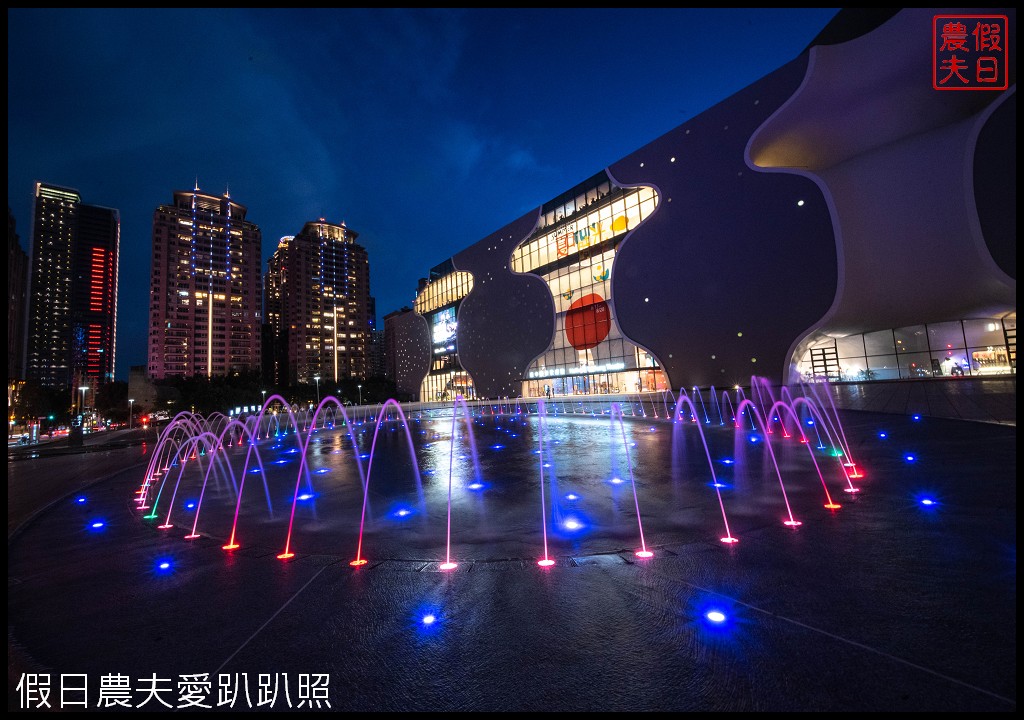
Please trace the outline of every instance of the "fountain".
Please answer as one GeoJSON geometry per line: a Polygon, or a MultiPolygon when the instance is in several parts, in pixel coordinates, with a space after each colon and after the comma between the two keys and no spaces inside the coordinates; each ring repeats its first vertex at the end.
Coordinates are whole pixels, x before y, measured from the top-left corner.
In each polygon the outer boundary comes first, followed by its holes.
{"type": "Polygon", "coordinates": [[[316,407],[293,408],[279,395],[269,397],[260,410],[245,418],[180,413],[161,434],[134,500],[162,532],[187,522],[186,539],[216,538],[227,552],[243,552],[242,533],[251,552],[292,561],[298,537],[308,554],[335,555],[351,541],[355,547],[354,569],[370,564],[363,551],[372,541],[377,562],[422,560],[441,570],[456,570],[461,562],[494,562],[530,558],[530,546],[543,548],[537,566],[556,566],[556,558],[616,554],[651,559],[656,549],[649,545],[644,526],[652,523],[659,544],[692,541],[707,533],[705,505],[720,516],[724,529],[717,540],[732,547],[740,541],[734,522],[752,517],[751,495],[772,497],[761,484],[749,482],[756,453],[775,481],[785,512],[784,526],[796,531],[806,520],[797,520],[791,495],[804,496],[813,485],[824,491],[824,508],[833,513],[841,508],[829,491],[834,460],[846,493],[857,493],[851,479],[860,477],[835,408],[823,405],[814,388],[773,388],[763,379],[753,377],[749,391],[684,390],[643,397],[478,400],[404,406],[393,399],[350,417],[339,399],[327,395],[316,407]],[[685,442],[699,442],[702,458],[687,463],[678,453],[685,442]],[[249,475],[258,475],[264,489],[258,495],[246,490],[249,475]],[[715,467],[725,462],[734,475],[732,483],[724,482],[715,467]],[[714,459],[733,441],[736,445],[729,461],[714,459]],[[608,480],[608,471],[624,456],[623,470],[608,480]],[[629,489],[628,510],[618,493],[629,489]],[[741,448],[748,435],[759,442],[741,448]],[[283,550],[268,550],[283,540],[283,550]]]}

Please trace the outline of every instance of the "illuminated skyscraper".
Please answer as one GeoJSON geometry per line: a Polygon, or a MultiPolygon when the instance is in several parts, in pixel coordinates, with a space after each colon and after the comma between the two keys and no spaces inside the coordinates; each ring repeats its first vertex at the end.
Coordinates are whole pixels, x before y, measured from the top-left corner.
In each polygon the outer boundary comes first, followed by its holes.
{"type": "Polygon", "coordinates": [[[265,339],[263,360],[264,364],[263,373],[266,382],[281,385],[288,385],[288,328],[283,322],[285,285],[287,274],[286,260],[289,246],[295,236],[285,236],[280,239],[278,246],[267,264],[267,271],[264,277],[264,320],[267,330],[265,339]]]}
{"type": "Polygon", "coordinates": [[[151,378],[206,376],[222,376],[259,371],[261,364],[261,233],[259,227],[245,219],[247,208],[231,200],[229,195],[218,196],[202,193],[197,186],[193,191],[175,191],[173,204],[159,206],[154,213],[148,369],[151,378]]]}
{"type": "MultiPolygon", "coordinates": [[[[29,328],[26,376],[46,387],[69,389],[75,402],[81,402],[77,388],[87,385],[94,389],[98,384],[112,381],[114,377],[120,218],[117,210],[83,204],[76,190],[36,182],[32,224],[29,328]]],[[[86,405],[95,396],[87,395],[86,405]]]]}
{"type": "Polygon", "coordinates": [[[25,322],[27,307],[27,295],[29,272],[29,257],[22,247],[16,229],[16,223],[9,207],[8,214],[8,332],[8,381],[24,380],[25,330],[25,322]]]}
{"type": "Polygon", "coordinates": [[[359,235],[345,226],[326,222],[321,218],[318,222],[307,222],[299,234],[282,238],[275,253],[268,262],[265,302],[268,324],[272,327],[277,350],[275,380],[283,384],[308,383],[319,377],[328,383],[350,378],[368,378],[371,322],[371,301],[369,285],[369,264],[367,250],[354,242],[359,235]]]}

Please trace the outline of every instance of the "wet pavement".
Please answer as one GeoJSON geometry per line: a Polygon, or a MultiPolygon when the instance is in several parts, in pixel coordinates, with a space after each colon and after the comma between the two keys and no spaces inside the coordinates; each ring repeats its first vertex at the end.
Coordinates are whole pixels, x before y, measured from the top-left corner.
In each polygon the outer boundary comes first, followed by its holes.
{"type": "Polygon", "coordinates": [[[75,709],[83,683],[88,709],[153,709],[423,711],[1014,711],[1016,702],[1016,428],[991,424],[845,411],[840,417],[849,457],[864,476],[852,479],[814,426],[809,443],[709,424],[595,417],[481,417],[467,429],[449,418],[410,417],[408,437],[399,423],[384,423],[374,445],[372,424],[316,433],[306,454],[307,476],[293,435],[259,442],[263,473],[237,444],[216,463],[196,461],[172,469],[148,494],[158,513],[138,510],[135,498],[154,444],[79,455],[9,461],[9,514],[9,709],[37,706],[43,676],[49,674],[50,706],[75,709]],[[245,478],[236,528],[238,549],[227,552],[241,479],[245,478]],[[354,441],[370,491],[364,500],[354,441]],[[286,544],[296,556],[278,560],[286,544]]]}

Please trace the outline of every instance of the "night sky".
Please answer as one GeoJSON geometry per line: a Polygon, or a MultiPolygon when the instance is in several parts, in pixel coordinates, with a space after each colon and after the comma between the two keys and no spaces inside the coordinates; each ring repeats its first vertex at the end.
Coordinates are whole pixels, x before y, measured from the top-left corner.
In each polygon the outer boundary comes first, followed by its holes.
{"type": "Polygon", "coordinates": [[[382,328],[384,315],[412,302],[418,281],[430,268],[788,62],[800,54],[836,13],[837,9],[524,9],[387,9],[295,10],[195,9],[117,10],[8,8],[8,198],[23,246],[28,252],[33,185],[37,181],[75,188],[87,204],[117,208],[122,219],[116,380],[127,380],[128,366],[146,364],[152,214],[158,205],[172,202],[174,190],[229,191],[263,233],[263,268],[281,236],[296,234],[308,220],[344,221],[370,253],[371,288],[382,328]]]}

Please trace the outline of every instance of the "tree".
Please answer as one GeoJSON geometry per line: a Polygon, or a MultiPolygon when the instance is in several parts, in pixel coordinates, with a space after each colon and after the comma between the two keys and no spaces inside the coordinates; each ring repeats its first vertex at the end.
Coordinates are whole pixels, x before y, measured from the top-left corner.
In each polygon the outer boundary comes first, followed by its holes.
{"type": "Polygon", "coordinates": [[[24,424],[42,418],[57,424],[67,424],[70,419],[70,391],[66,388],[53,388],[43,387],[33,381],[26,381],[16,394],[10,409],[11,415],[17,424],[24,424]]]}
{"type": "Polygon", "coordinates": [[[128,383],[124,381],[116,381],[100,385],[97,389],[95,403],[96,410],[101,417],[107,418],[118,421],[126,421],[129,411],[128,404],[128,383]]]}

